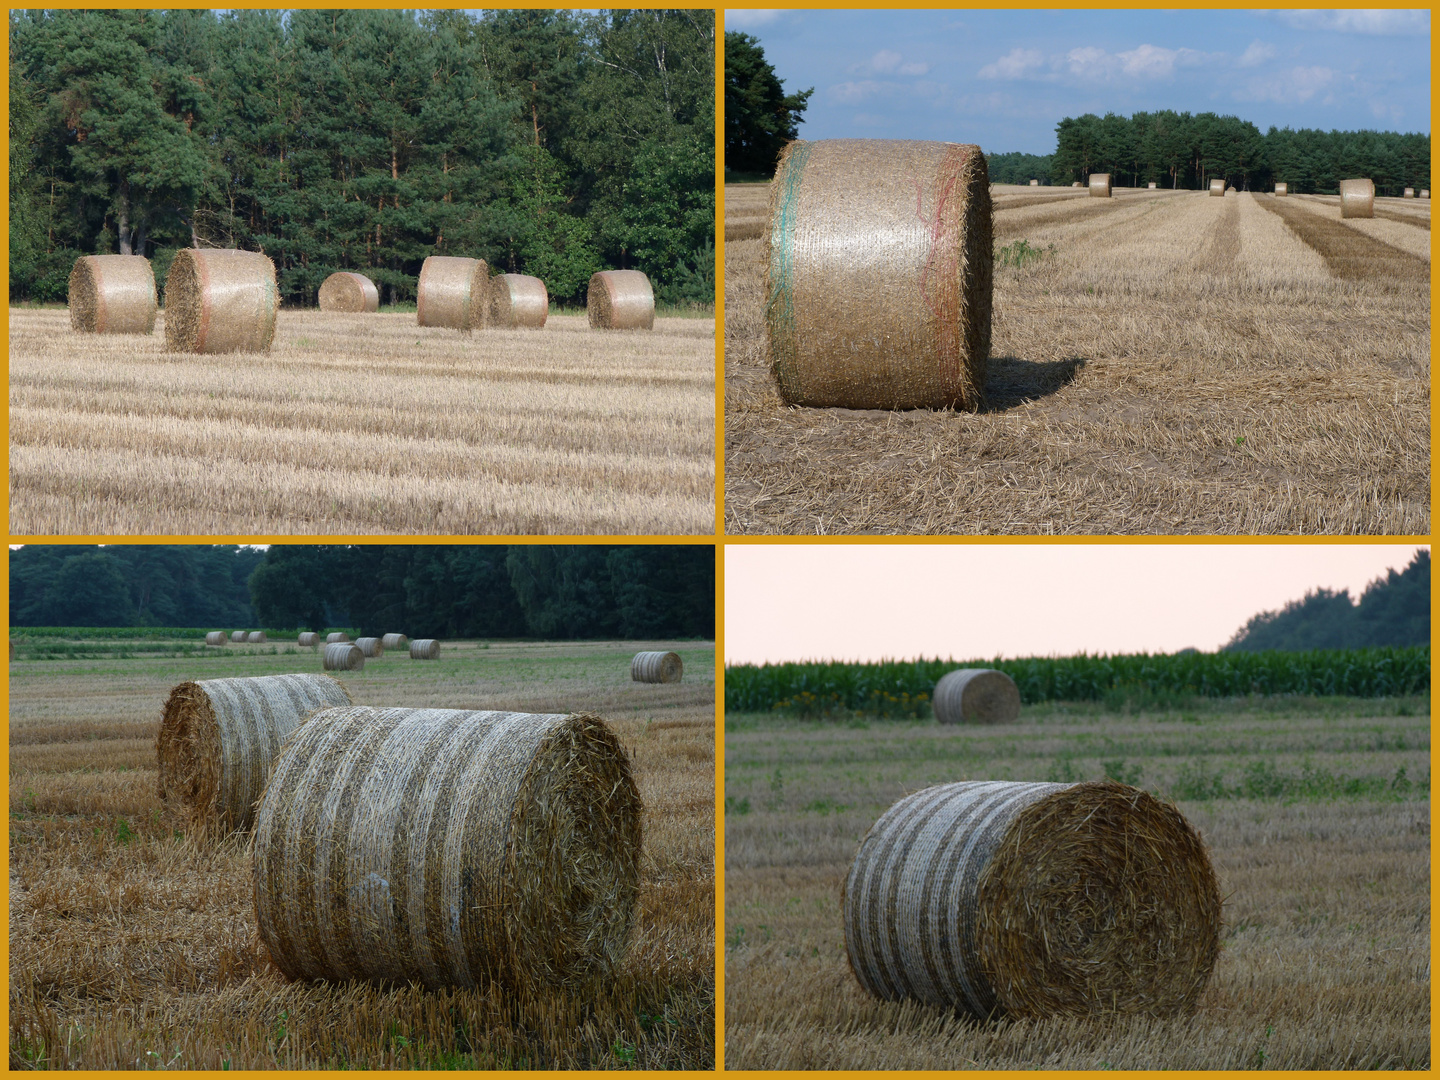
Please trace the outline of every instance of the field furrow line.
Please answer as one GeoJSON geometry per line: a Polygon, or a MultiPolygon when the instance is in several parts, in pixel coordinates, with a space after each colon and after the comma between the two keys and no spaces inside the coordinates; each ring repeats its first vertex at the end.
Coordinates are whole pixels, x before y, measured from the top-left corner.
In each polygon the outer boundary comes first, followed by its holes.
{"type": "Polygon", "coordinates": [[[1281,218],[1296,235],[1321,255],[1332,272],[1343,280],[1367,282],[1373,284],[1393,284],[1429,283],[1429,265],[1427,261],[1378,240],[1342,222],[1287,201],[1270,196],[1258,200],[1262,207],[1281,218]]]}

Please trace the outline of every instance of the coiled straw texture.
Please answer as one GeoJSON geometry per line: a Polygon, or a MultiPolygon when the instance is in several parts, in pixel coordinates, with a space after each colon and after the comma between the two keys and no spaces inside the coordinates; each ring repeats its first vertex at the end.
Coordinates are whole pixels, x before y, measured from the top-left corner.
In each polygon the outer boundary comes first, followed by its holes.
{"type": "Polygon", "coordinates": [[[222,631],[216,631],[214,632],[207,632],[205,639],[207,646],[223,646],[227,644],[228,639],[226,634],[222,631]]]}
{"type": "Polygon", "coordinates": [[[168,351],[208,354],[269,351],[274,336],[279,302],[274,263],[262,253],[229,249],[183,249],[176,254],[167,275],[165,293],[165,334],[168,351]]]}
{"type": "Polygon", "coordinates": [[[662,683],[681,682],[683,674],[683,664],[680,656],[674,652],[654,651],[642,651],[632,658],[631,671],[632,681],[651,683],[662,683]]]}
{"type": "Polygon", "coordinates": [[[468,332],[486,327],[489,313],[489,270],[484,260],[444,256],[429,256],[423,263],[417,285],[417,323],[421,326],[443,327],[468,332]]]}
{"type": "Polygon", "coordinates": [[[518,328],[540,329],[544,327],[548,316],[548,292],[543,281],[537,277],[513,274],[501,274],[492,279],[490,287],[490,319],[492,327],[505,329],[518,328]]]}
{"type": "Polygon", "coordinates": [[[361,637],[356,639],[355,644],[366,658],[377,658],[383,655],[384,647],[379,637],[361,637]]]}
{"type": "Polygon", "coordinates": [[[1111,198],[1112,194],[1111,174],[1090,174],[1088,179],[1089,196],[1111,198]]]}
{"type": "Polygon", "coordinates": [[[68,283],[68,303],[72,330],[80,332],[149,334],[153,332],[157,311],[156,283],[151,262],[142,256],[116,255],[82,256],[75,261],[68,283]]]}
{"type": "Polygon", "coordinates": [[[421,983],[431,988],[497,983],[516,987],[579,986],[613,971],[623,958],[638,891],[642,804],[627,754],[599,717],[426,709],[337,708],[318,712],[288,741],[261,802],[254,843],[254,896],[260,934],[274,963],[290,978],[421,983]]]}
{"type": "Polygon", "coordinates": [[[957,669],[946,674],[936,683],[932,698],[932,706],[937,720],[943,724],[1013,722],[1018,718],[1021,704],[1019,691],[1012,678],[1003,672],[991,669],[957,669]]]}
{"type": "Polygon", "coordinates": [[[268,639],[264,631],[253,631],[248,634],[246,639],[248,643],[266,643],[268,639]]]}
{"type": "Polygon", "coordinates": [[[413,639],[409,645],[409,654],[411,659],[433,659],[438,660],[440,656],[440,642],[436,639],[413,639]]]}
{"type": "Polygon", "coordinates": [[[1341,218],[1373,218],[1375,193],[1373,181],[1369,179],[1347,179],[1340,182],[1341,218]]]}
{"type": "Polygon", "coordinates": [[[408,649],[409,640],[406,635],[399,633],[389,633],[382,636],[382,643],[385,649],[408,649]]]}
{"type": "Polygon", "coordinates": [[[783,152],[770,191],[765,284],[765,313],[770,359],[782,396],[792,404],[857,408],[978,408],[982,400],[990,345],[993,258],[991,200],[984,156],[978,146],[935,142],[842,139],[792,142],[783,152]]]}
{"type": "Polygon", "coordinates": [[[157,742],[160,797],[181,817],[191,835],[220,835],[251,827],[254,804],[259,797],[282,740],[302,722],[311,709],[351,703],[346,689],[327,675],[293,674],[250,678],[231,678],[182,683],[173,688],[164,706],[157,742]]]}
{"type": "Polygon", "coordinates": [[[593,329],[653,329],[655,306],[653,290],[649,279],[643,272],[632,270],[599,271],[591,277],[587,291],[587,311],[589,326],[593,329]]]}
{"type": "Polygon", "coordinates": [[[326,644],[323,654],[323,668],[328,671],[333,670],[355,671],[363,669],[365,656],[357,644],[346,642],[339,642],[326,644]]]}
{"type": "Polygon", "coordinates": [[[297,639],[297,645],[304,647],[313,647],[317,645],[319,641],[319,637],[318,633],[312,632],[300,632],[297,639]]]}
{"type": "Polygon", "coordinates": [[[248,636],[248,632],[241,630],[231,632],[230,637],[230,641],[237,643],[242,643],[246,641],[248,636]]]}
{"type": "Polygon", "coordinates": [[[962,782],[931,787],[900,800],[866,833],[846,881],[842,905],[847,955],[860,986],[882,1000],[914,999],[981,1017],[1112,1013],[1166,1016],[1193,1008],[1212,971],[1221,943],[1221,898],[1205,846],[1177,809],[1136,788],[1104,781],[1073,785],[1003,782],[962,782]]]}
{"type": "Polygon", "coordinates": [[[318,305],[321,310],[356,313],[371,313],[379,311],[379,292],[373,281],[366,276],[355,272],[337,272],[326,278],[318,292],[318,305]]]}

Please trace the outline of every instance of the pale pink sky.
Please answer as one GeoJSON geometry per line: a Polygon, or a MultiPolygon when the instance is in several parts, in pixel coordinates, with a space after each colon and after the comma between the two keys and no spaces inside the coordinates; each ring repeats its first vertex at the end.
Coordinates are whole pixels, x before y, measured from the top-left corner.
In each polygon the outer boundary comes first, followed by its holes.
{"type": "Polygon", "coordinates": [[[1189,646],[1209,652],[1223,645],[1253,614],[1275,609],[1317,587],[1348,588],[1353,599],[1390,567],[1401,571],[1421,545],[1351,544],[938,544],[770,545],[732,544],[725,546],[724,646],[726,663],[757,663],[809,659],[865,660],[926,657],[980,658],[1136,652],[1172,652],[1189,646]]]}

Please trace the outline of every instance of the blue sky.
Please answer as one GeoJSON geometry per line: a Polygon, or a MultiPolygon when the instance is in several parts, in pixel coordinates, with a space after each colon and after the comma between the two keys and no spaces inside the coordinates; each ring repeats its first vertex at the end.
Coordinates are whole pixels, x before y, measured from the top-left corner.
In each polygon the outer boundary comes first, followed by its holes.
{"type": "Polygon", "coordinates": [[[874,10],[732,9],[725,12],[726,28],[755,35],[789,92],[815,87],[800,133],[803,138],[861,137],[930,139],[978,143],[987,152],[1051,153],[1056,123],[1065,116],[1163,109],[1232,114],[1267,127],[1430,131],[1430,19],[1428,10],[1176,10],[874,10]]]}

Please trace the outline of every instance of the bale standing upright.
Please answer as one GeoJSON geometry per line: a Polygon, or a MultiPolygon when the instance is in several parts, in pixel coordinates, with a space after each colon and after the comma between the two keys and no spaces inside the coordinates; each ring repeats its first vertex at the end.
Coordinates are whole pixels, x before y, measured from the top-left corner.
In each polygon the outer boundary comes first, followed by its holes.
{"type": "Polygon", "coordinates": [[[417,324],[421,326],[442,327],[468,332],[487,327],[489,314],[489,270],[484,260],[446,256],[429,256],[423,262],[417,285],[417,324]]]}
{"type": "Polygon", "coordinates": [[[1089,193],[1092,197],[1101,197],[1110,198],[1113,194],[1111,179],[1111,174],[1090,174],[1088,179],[1089,193]]]}
{"type": "Polygon", "coordinates": [[[229,249],[181,249],[174,258],[167,275],[165,293],[165,334],[168,351],[210,354],[241,352],[268,352],[273,340],[279,303],[274,263],[262,253],[229,249]]]}
{"type": "Polygon", "coordinates": [[[652,286],[648,278],[643,272],[632,270],[599,271],[591,277],[587,290],[587,313],[589,325],[592,329],[653,329],[655,305],[652,286]]]}
{"type": "Polygon", "coordinates": [[[548,292],[543,281],[535,276],[512,274],[501,274],[492,279],[490,286],[490,324],[497,329],[542,329],[548,318],[548,292]]]}
{"type": "Polygon", "coordinates": [[[784,150],[771,188],[766,238],[765,313],[770,359],[782,396],[791,404],[859,408],[978,408],[982,399],[990,345],[993,260],[991,199],[984,155],[977,145],[935,142],[843,139],[791,142],[784,150]]]}
{"type": "Polygon", "coordinates": [[[1288,182],[1276,182],[1275,187],[1275,196],[1288,196],[1288,182]]]}
{"type": "Polygon", "coordinates": [[[1209,184],[1209,195],[1213,197],[1224,197],[1225,193],[1225,183],[1223,179],[1212,179],[1209,184]]]}
{"type": "Polygon", "coordinates": [[[1371,179],[1344,179],[1340,184],[1341,218],[1374,218],[1375,185],[1371,179]]]}
{"type": "Polygon", "coordinates": [[[151,262],[141,255],[85,255],[76,260],[68,281],[68,304],[72,329],[79,332],[152,334],[157,312],[156,284],[151,262]]]}

